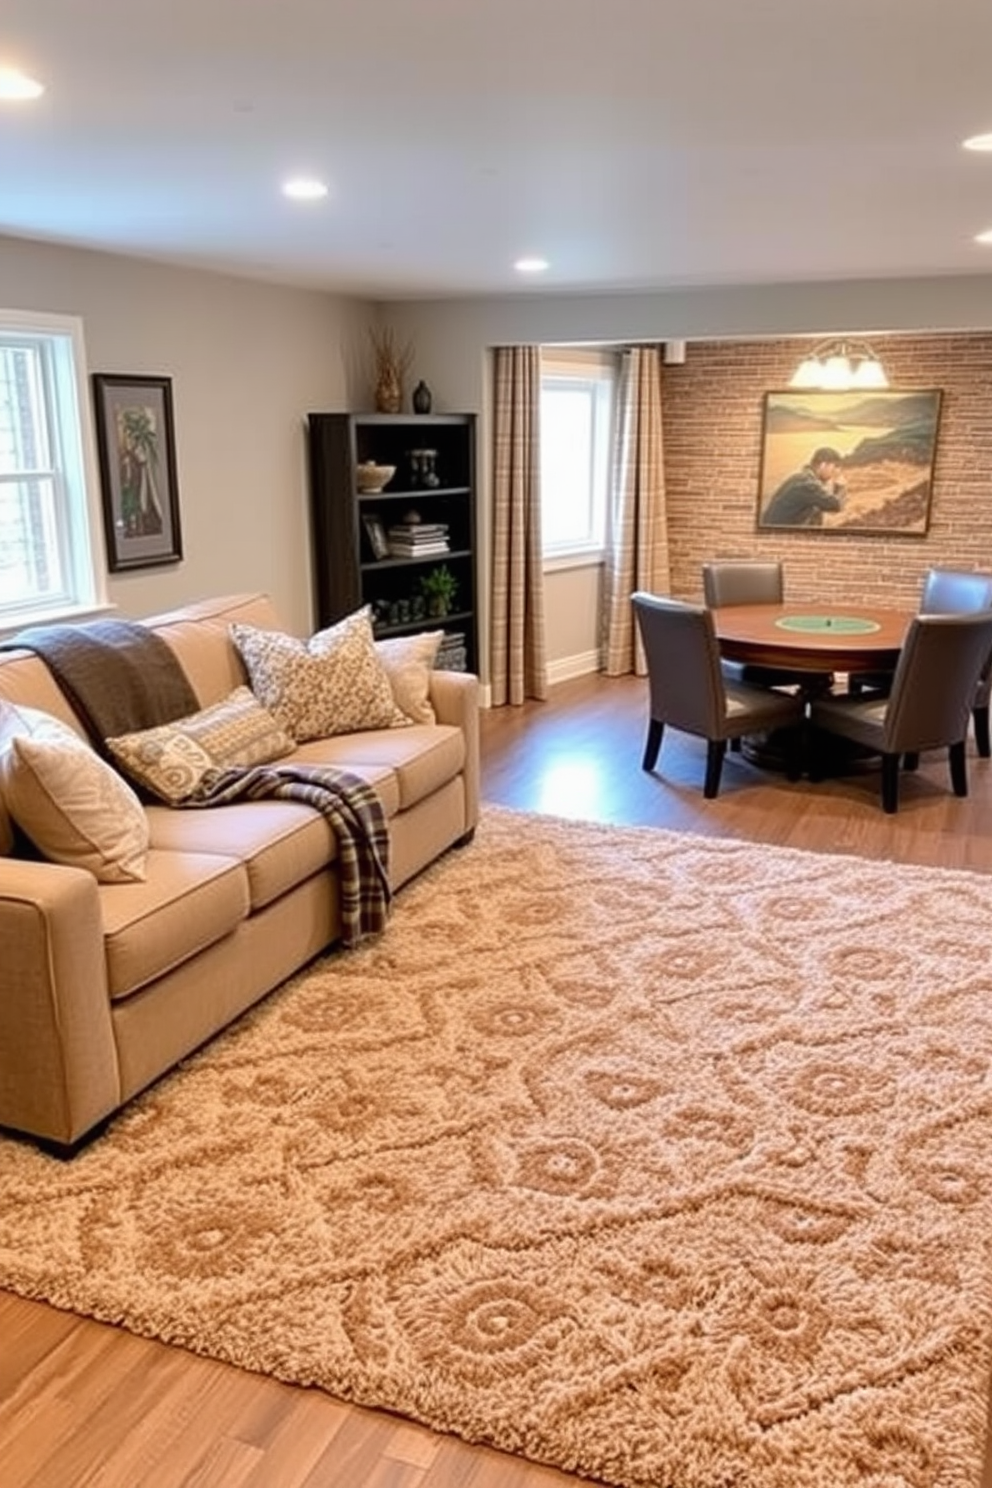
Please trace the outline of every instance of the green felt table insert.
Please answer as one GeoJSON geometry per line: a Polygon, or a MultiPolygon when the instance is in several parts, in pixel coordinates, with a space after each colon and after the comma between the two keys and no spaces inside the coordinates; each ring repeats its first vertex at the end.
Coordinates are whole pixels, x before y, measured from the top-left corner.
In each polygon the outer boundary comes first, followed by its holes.
{"type": "Polygon", "coordinates": [[[775,621],[776,627],[784,630],[808,633],[866,634],[876,632],[881,628],[878,622],[865,618],[849,616],[828,616],[811,614],[805,615],[784,616],[775,621]]]}

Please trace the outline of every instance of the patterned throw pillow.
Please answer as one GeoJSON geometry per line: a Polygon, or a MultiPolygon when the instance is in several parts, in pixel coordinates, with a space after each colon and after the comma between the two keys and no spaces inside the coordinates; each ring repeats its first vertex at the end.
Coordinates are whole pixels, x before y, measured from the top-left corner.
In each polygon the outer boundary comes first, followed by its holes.
{"type": "Polygon", "coordinates": [[[443,635],[439,630],[375,641],[375,649],[390,681],[395,702],[406,720],[422,724],[434,724],[437,717],[429,700],[430,677],[443,635]]]}
{"type": "Polygon", "coordinates": [[[233,766],[250,767],[283,757],[294,749],[295,741],[245,686],[237,688],[218,704],[161,726],[107,739],[108,749],[127,775],[170,805],[179,805],[190,797],[209,770],[233,766]]]}
{"type": "Polygon", "coordinates": [[[237,622],[231,626],[231,636],[244,661],[255,696],[299,742],[369,729],[386,728],[408,721],[394,703],[391,685],[375,650],[368,605],[305,642],[280,632],[261,630],[237,622]]]}
{"type": "Polygon", "coordinates": [[[7,811],[42,856],[49,861],[88,870],[103,884],[144,881],[149,835],[148,821],[139,799],[126,781],[71,729],[46,713],[25,706],[4,710],[0,735],[0,788],[7,811]]]}

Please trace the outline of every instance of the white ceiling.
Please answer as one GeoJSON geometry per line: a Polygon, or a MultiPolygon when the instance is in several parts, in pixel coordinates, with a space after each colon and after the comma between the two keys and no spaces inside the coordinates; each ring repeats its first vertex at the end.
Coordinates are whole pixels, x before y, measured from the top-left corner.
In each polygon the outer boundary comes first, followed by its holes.
{"type": "Polygon", "coordinates": [[[585,291],[992,272],[992,250],[972,240],[992,224],[992,156],[962,151],[962,138],[992,129],[992,0],[497,0],[5,0],[0,7],[0,63],[17,63],[47,85],[34,104],[0,105],[0,233],[95,247],[378,298],[515,293],[523,287],[511,264],[522,253],[541,253],[553,266],[527,289],[585,291]],[[283,200],[279,182],[298,171],[321,175],[332,188],[326,201],[308,205],[283,200]]]}

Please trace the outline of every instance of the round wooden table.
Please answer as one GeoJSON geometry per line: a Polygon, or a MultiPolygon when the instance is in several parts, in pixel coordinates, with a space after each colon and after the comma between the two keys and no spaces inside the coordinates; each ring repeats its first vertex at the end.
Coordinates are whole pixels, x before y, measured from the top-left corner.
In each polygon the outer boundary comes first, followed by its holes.
{"type": "MultiPolygon", "coordinates": [[[[809,675],[807,684],[800,684],[799,691],[806,699],[830,689],[835,672],[894,672],[907,630],[915,612],[847,604],[792,604],[754,604],[717,608],[712,612],[721,655],[729,660],[783,668],[809,675]]],[[[786,755],[781,738],[775,733],[751,736],[741,741],[742,752],[755,764],[776,770],[784,768],[786,755]]],[[[859,768],[865,751],[844,747],[837,741],[834,748],[847,770],[859,768]]]]}
{"type": "Polygon", "coordinates": [[[721,655],[730,660],[810,672],[812,690],[816,689],[816,679],[835,672],[892,671],[896,665],[906,632],[915,612],[852,604],[753,604],[716,608],[712,612],[721,655]]]}

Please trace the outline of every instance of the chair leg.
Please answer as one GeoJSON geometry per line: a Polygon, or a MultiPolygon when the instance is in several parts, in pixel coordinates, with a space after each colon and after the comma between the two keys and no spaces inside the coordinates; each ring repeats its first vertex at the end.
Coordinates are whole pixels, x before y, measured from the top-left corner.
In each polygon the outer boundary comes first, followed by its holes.
{"type": "Polygon", "coordinates": [[[990,709],[989,704],[973,708],[974,731],[977,751],[981,758],[992,758],[992,744],[990,744],[990,709]]]}
{"type": "Polygon", "coordinates": [[[707,759],[704,792],[705,798],[712,799],[717,796],[719,789],[723,762],[726,751],[726,740],[710,740],[707,745],[707,759]]]}
{"type": "Polygon", "coordinates": [[[642,763],[643,770],[649,772],[653,770],[656,763],[661,746],[664,728],[664,724],[659,720],[652,718],[649,723],[648,733],[642,763]]]}
{"type": "Polygon", "coordinates": [[[882,755],[882,805],[885,812],[891,814],[897,812],[898,800],[900,754],[886,753],[882,755]]]}
{"type": "Polygon", "coordinates": [[[919,766],[920,757],[918,752],[906,752],[903,757],[904,769],[909,772],[913,772],[917,770],[919,766]]]}
{"type": "Polygon", "coordinates": [[[968,793],[966,761],[966,742],[962,740],[949,745],[949,758],[952,787],[955,795],[959,797],[966,797],[968,793]]]}

